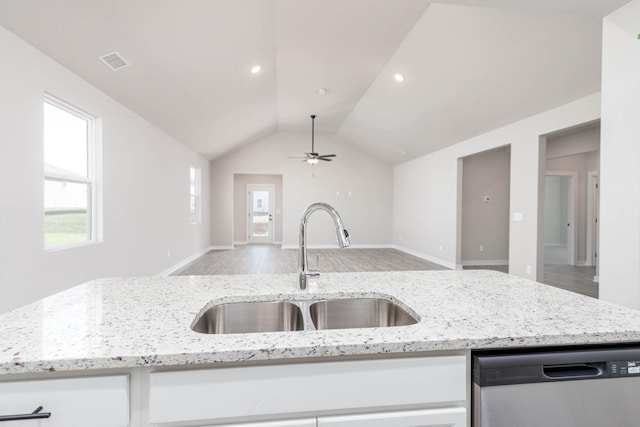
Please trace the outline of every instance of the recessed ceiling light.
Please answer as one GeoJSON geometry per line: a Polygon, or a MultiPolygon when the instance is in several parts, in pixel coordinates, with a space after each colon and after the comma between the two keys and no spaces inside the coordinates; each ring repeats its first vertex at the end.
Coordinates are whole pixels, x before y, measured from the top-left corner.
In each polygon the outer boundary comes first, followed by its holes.
{"type": "Polygon", "coordinates": [[[398,73],[397,72],[394,76],[394,79],[398,82],[403,82],[404,80],[404,76],[402,74],[398,73]]]}
{"type": "Polygon", "coordinates": [[[396,149],[395,151],[397,154],[403,156],[401,155],[406,155],[406,151],[400,148],[396,149]]]}
{"type": "Polygon", "coordinates": [[[319,90],[318,88],[318,94],[321,95],[326,95],[328,92],[328,90],[324,88],[320,88],[319,90]]]}
{"type": "Polygon", "coordinates": [[[256,65],[251,68],[251,73],[254,74],[258,74],[261,70],[261,66],[257,65],[256,65]]]}

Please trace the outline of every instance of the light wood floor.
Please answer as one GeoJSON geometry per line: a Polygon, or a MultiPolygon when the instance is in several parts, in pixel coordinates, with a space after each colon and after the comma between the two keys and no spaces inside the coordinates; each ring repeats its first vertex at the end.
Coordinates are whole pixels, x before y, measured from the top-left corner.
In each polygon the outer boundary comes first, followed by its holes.
{"type": "MultiPolygon", "coordinates": [[[[595,267],[560,265],[545,265],[544,270],[544,278],[542,282],[549,285],[574,292],[598,299],[599,291],[598,283],[593,281],[595,273],[595,267]]],[[[465,266],[464,269],[484,269],[508,272],[508,266],[465,266]]]]}
{"type": "MultiPolygon", "coordinates": [[[[212,250],[188,265],[172,274],[175,275],[206,275],[229,274],[275,273],[295,273],[297,269],[298,250],[281,249],[278,245],[245,245],[238,246],[233,250],[212,250]]],[[[394,249],[366,249],[348,248],[346,249],[309,249],[308,258],[311,268],[324,272],[398,271],[407,270],[447,270],[442,266],[394,249]]]]}
{"type": "MultiPolygon", "coordinates": [[[[284,250],[275,245],[243,245],[231,250],[212,250],[171,275],[208,275],[265,273],[270,274],[295,273],[297,268],[298,249],[284,250]]],[[[445,267],[394,249],[366,249],[348,248],[346,249],[309,249],[308,256],[311,268],[324,272],[393,271],[426,270],[447,270],[445,267]]],[[[593,281],[595,267],[581,267],[550,265],[545,267],[544,283],[592,297],[598,298],[598,284],[593,281]]],[[[465,269],[487,269],[508,272],[508,266],[465,266],[465,269]]]]}

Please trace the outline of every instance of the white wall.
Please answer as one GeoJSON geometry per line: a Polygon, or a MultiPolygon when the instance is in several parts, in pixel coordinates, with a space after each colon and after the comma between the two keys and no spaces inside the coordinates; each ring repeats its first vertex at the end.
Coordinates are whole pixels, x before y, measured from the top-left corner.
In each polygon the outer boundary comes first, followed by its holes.
{"type": "MultiPolygon", "coordinates": [[[[283,187],[282,230],[283,247],[297,246],[300,217],[308,205],[314,202],[327,202],[337,209],[350,233],[353,246],[387,246],[391,244],[391,226],[393,178],[392,167],[369,155],[334,134],[315,134],[316,150],[322,154],[334,153],[338,156],[331,162],[324,162],[314,167],[298,159],[290,159],[289,156],[303,156],[310,148],[310,133],[287,132],[274,134],[211,162],[211,241],[214,246],[231,247],[233,239],[232,232],[234,228],[233,195],[233,174],[281,174],[283,187]]],[[[327,213],[318,212],[311,217],[308,228],[310,246],[336,246],[335,228],[327,213]]]]}
{"type": "Polygon", "coordinates": [[[510,222],[510,248],[509,253],[510,273],[524,277],[535,278],[538,271],[538,239],[542,239],[538,225],[538,208],[539,172],[544,170],[544,157],[540,160],[540,136],[596,120],[600,115],[600,97],[598,93],[467,140],[447,148],[394,167],[394,243],[410,252],[455,268],[457,234],[458,200],[456,194],[458,187],[457,167],[459,158],[490,149],[511,144],[510,214],[523,213],[523,222],[510,222]]]}
{"type": "Polygon", "coordinates": [[[563,132],[557,135],[549,136],[547,142],[547,150],[546,154],[548,159],[595,151],[599,150],[600,146],[600,126],[598,122],[578,129],[572,129],[569,133],[563,132]]]}
{"type": "Polygon", "coordinates": [[[465,157],[463,161],[462,212],[461,261],[463,265],[508,265],[509,241],[509,193],[510,171],[510,147],[506,147],[465,157]],[[489,203],[484,200],[485,196],[491,197],[489,203]]]}
{"type": "Polygon", "coordinates": [[[0,313],[94,278],[107,276],[144,275],[156,274],[207,247],[209,242],[208,162],[40,52],[0,27],[0,51],[3,57],[0,72],[0,205],[0,313]],[[43,96],[46,91],[100,118],[103,130],[103,242],[73,249],[45,252],[43,248],[43,96]],[[203,175],[203,207],[202,224],[195,226],[189,224],[189,164],[201,166],[203,175]]]}
{"type": "Polygon", "coordinates": [[[640,0],[634,0],[605,18],[603,29],[603,66],[601,144],[600,253],[599,261],[600,299],[640,309],[640,184],[640,108],[640,42],[637,38],[640,19],[640,0]]]}

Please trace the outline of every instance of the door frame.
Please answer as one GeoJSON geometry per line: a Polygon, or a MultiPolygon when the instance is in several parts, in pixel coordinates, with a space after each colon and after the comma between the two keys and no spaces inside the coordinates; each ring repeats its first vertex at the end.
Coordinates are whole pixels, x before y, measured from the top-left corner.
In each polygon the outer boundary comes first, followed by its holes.
{"type": "Polygon", "coordinates": [[[275,233],[276,227],[273,218],[275,206],[275,184],[247,184],[246,194],[247,194],[246,204],[247,224],[247,244],[273,244],[275,240],[275,233]],[[251,192],[257,190],[265,190],[269,191],[270,196],[269,199],[269,205],[268,209],[270,213],[269,227],[270,231],[268,239],[260,240],[257,241],[251,237],[252,231],[251,213],[252,207],[252,197],[251,192]]]}
{"type": "Polygon", "coordinates": [[[597,266],[597,258],[596,254],[598,250],[596,243],[597,241],[597,227],[600,225],[595,222],[599,219],[599,210],[598,201],[596,195],[596,184],[599,188],[599,171],[589,171],[587,177],[587,226],[586,251],[587,257],[586,261],[588,266],[597,266]]]}
{"type": "MultiPolygon", "coordinates": [[[[577,263],[577,250],[577,234],[576,230],[577,218],[577,183],[578,173],[574,171],[545,171],[545,178],[548,176],[556,176],[569,177],[568,218],[570,222],[567,232],[567,246],[568,254],[567,265],[575,266],[577,263]]],[[[545,195],[546,193],[546,184],[545,186],[545,195]]]]}

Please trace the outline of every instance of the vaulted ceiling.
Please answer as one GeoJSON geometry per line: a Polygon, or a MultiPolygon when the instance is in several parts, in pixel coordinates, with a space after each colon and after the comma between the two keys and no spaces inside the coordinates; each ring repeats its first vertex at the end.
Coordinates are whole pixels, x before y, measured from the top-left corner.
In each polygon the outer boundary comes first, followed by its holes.
{"type": "Polygon", "coordinates": [[[602,17],[629,1],[619,0],[357,0],[0,0],[0,24],[196,151],[211,159],[279,130],[310,130],[309,114],[317,114],[316,129],[335,133],[390,163],[397,164],[600,90],[601,37],[602,17]],[[114,50],[122,54],[132,65],[115,72],[105,67],[96,57],[114,50]],[[397,72],[405,76],[402,83],[393,78],[397,72]],[[262,68],[256,75],[250,72],[255,64],[262,68]]]}

